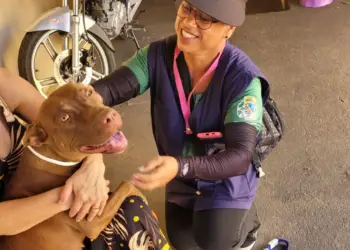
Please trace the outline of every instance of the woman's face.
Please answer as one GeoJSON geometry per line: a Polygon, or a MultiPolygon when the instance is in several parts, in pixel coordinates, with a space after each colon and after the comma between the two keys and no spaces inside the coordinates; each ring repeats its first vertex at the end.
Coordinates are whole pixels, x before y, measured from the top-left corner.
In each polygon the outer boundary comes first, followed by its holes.
{"type": "Polygon", "coordinates": [[[216,20],[207,14],[197,9],[184,0],[179,7],[175,24],[175,29],[177,36],[177,44],[180,50],[189,53],[198,53],[209,50],[216,49],[226,40],[226,37],[230,37],[234,31],[234,27],[227,25],[216,20]]]}

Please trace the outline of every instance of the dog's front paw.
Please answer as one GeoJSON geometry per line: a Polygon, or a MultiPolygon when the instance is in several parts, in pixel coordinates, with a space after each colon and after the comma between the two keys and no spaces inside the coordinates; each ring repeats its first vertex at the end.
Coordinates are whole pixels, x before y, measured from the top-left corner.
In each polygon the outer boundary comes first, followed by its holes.
{"type": "Polygon", "coordinates": [[[129,188],[130,192],[129,190],[129,196],[136,196],[140,197],[143,201],[144,203],[148,205],[148,202],[146,198],[140,190],[134,185],[130,182],[128,180],[127,185],[128,185],[130,189],[129,188]]]}
{"type": "Polygon", "coordinates": [[[141,197],[141,198],[148,206],[148,202],[146,198],[139,189],[134,186],[131,181],[127,181],[125,180],[123,181],[122,181],[116,190],[117,192],[118,190],[119,195],[121,194],[125,194],[126,196],[125,198],[129,196],[136,196],[141,197]]]}

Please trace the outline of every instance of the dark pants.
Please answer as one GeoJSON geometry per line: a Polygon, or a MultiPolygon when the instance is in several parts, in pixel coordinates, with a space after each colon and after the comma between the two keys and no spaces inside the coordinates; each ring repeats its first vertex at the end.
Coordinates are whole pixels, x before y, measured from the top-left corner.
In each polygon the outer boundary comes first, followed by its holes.
{"type": "Polygon", "coordinates": [[[197,211],[183,208],[173,203],[166,202],[166,224],[167,232],[171,245],[178,250],[194,250],[198,249],[211,250],[228,250],[237,249],[251,245],[255,240],[255,233],[260,226],[260,224],[254,204],[250,210],[238,209],[217,209],[197,211]]]}

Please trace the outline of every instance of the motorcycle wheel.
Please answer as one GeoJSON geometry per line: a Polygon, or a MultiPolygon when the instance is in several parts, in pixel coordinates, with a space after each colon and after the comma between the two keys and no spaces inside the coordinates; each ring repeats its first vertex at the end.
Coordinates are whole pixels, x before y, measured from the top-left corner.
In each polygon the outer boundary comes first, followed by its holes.
{"type": "MultiPolygon", "coordinates": [[[[56,89],[68,82],[72,79],[71,58],[71,49],[63,49],[63,38],[61,52],[59,46],[55,45],[50,38],[51,35],[57,35],[60,37],[70,37],[67,33],[55,30],[46,30],[48,31],[28,32],[22,41],[19,52],[18,61],[18,67],[20,76],[30,82],[45,98],[56,89]],[[39,62],[44,69],[37,69],[39,62]],[[53,62],[53,67],[48,66],[49,61],[53,62]],[[40,59],[35,58],[40,55],[40,59]],[[45,54],[45,50],[47,54],[45,58],[45,54]]],[[[81,53],[80,62],[82,66],[81,71],[81,82],[86,84],[90,84],[97,80],[106,76],[115,70],[117,66],[114,53],[101,39],[93,34],[88,33],[89,39],[85,39],[81,38],[79,42],[79,48],[81,53]],[[91,52],[91,48],[96,50],[95,54],[98,54],[101,60],[100,71],[93,68],[95,65],[94,58],[94,51],[91,58],[87,55],[91,52]]],[[[56,39],[55,43],[60,39],[56,39]]]]}

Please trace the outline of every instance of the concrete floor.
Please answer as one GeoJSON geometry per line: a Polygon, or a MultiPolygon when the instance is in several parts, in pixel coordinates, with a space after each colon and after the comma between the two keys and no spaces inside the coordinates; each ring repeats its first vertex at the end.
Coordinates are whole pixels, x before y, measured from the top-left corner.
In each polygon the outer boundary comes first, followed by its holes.
{"type": "MultiPolygon", "coordinates": [[[[231,41],[241,48],[256,62],[272,83],[272,95],[276,100],[284,116],[287,128],[286,137],[275,152],[266,160],[264,169],[268,176],[262,179],[256,203],[263,223],[256,249],[262,249],[273,237],[284,237],[290,241],[292,249],[301,250],[350,249],[350,146],[347,139],[350,134],[348,125],[350,120],[350,90],[348,86],[350,79],[350,6],[336,2],[330,6],[320,9],[305,9],[293,4],[290,11],[249,16],[243,27],[239,28],[231,41]]],[[[124,104],[117,107],[123,116],[125,126],[124,130],[130,141],[130,148],[124,155],[116,157],[106,157],[108,168],[107,174],[115,186],[121,179],[129,179],[134,170],[157,154],[151,131],[151,124],[149,110],[149,98],[148,93],[131,101],[128,105],[124,104]]],[[[170,1],[152,0],[145,4],[148,12],[139,17],[149,30],[144,34],[138,34],[143,45],[153,40],[164,37],[172,33],[175,14],[170,1]]],[[[163,189],[146,193],[153,208],[159,215],[162,227],[164,228],[164,198],[163,189]]],[[[131,41],[115,41],[116,55],[120,62],[133,54],[135,49],[131,41]]]]}

